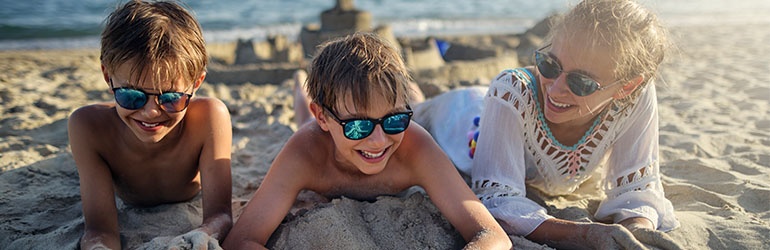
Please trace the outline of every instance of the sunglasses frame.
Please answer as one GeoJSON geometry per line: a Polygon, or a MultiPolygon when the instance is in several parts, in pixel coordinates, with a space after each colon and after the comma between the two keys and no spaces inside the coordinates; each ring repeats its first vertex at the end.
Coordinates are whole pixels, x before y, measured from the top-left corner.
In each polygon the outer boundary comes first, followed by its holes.
{"type": "Polygon", "coordinates": [[[565,72],[562,67],[558,60],[547,53],[543,52],[543,50],[551,46],[549,43],[548,45],[536,50],[533,55],[533,60],[537,69],[539,74],[545,78],[552,80],[556,79],[563,74],[567,74],[567,84],[570,90],[574,95],[583,97],[591,95],[599,91],[603,90],[623,81],[624,80],[618,80],[606,85],[603,85],[598,81],[591,77],[581,73],[577,72],[565,72]],[[545,60],[553,61],[556,67],[557,75],[553,77],[548,77],[543,73],[543,69],[539,65],[538,60],[539,56],[545,57],[544,61],[545,60]],[[586,92],[581,90],[584,89],[583,86],[577,86],[582,84],[576,84],[569,79],[574,79],[569,75],[577,76],[581,78],[587,79],[594,83],[595,87],[592,91],[585,93],[586,92]],[[576,89],[580,90],[582,91],[576,91],[576,89]]]}
{"type": "Polygon", "coordinates": [[[165,92],[157,94],[153,93],[148,93],[142,89],[126,87],[114,87],[111,77],[109,80],[111,89],[115,98],[116,103],[121,107],[125,109],[132,110],[137,110],[143,108],[149,101],[150,96],[155,96],[154,100],[157,105],[163,110],[170,113],[177,113],[185,110],[189,105],[190,100],[192,99],[193,95],[191,92],[190,94],[183,92],[165,92]],[[145,101],[143,105],[139,107],[135,108],[129,108],[123,105],[118,101],[117,92],[122,89],[131,90],[142,92],[145,96],[145,101]],[[160,95],[172,93],[187,96],[184,105],[181,109],[177,110],[169,110],[164,104],[168,102],[161,103],[160,95]]]}
{"type": "Polygon", "coordinates": [[[331,114],[335,121],[342,126],[345,138],[352,140],[361,140],[366,138],[370,136],[373,132],[375,126],[379,125],[383,128],[383,132],[387,134],[393,135],[397,134],[402,133],[408,128],[411,122],[411,119],[414,113],[410,106],[406,104],[407,111],[391,113],[377,119],[365,118],[359,118],[347,119],[343,120],[339,118],[337,114],[330,108],[325,105],[322,105],[325,110],[331,114]],[[366,135],[359,138],[350,138],[345,131],[345,125],[354,121],[368,121],[373,123],[373,128],[366,135]],[[408,120],[402,131],[391,133],[386,130],[383,125],[385,120],[396,115],[407,115],[409,119],[408,120]]]}

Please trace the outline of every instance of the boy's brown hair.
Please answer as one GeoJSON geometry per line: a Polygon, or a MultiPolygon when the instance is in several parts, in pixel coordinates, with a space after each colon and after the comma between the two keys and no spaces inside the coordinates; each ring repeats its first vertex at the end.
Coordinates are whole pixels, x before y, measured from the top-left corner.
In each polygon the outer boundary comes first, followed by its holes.
{"type": "Polygon", "coordinates": [[[160,1],[152,2],[133,0],[123,5],[110,14],[101,37],[101,60],[107,71],[113,74],[123,63],[131,63],[131,81],[138,81],[146,80],[152,82],[157,89],[161,89],[160,83],[182,77],[191,85],[203,73],[208,62],[208,57],[200,25],[192,15],[184,8],[175,2],[160,1]]]}
{"type": "Polygon", "coordinates": [[[385,40],[372,33],[355,33],[355,34],[329,41],[321,45],[318,52],[309,68],[309,73],[306,85],[308,94],[315,103],[334,109],[338,107],[338,101],[350,94],[354,105],[365,110],[369,109],[371,95],[382,95],[391,105],[395,105],[399,100],[408,101],[409,81],[411,80],[399,52],[385,40]]]}

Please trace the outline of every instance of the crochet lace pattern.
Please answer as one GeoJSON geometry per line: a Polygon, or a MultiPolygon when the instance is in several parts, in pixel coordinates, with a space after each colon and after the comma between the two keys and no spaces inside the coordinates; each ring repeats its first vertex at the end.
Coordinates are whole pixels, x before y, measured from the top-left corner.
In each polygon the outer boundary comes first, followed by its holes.
{"type": "MultiPolygon", "coordinates": [[[[619,121],[628,116],[628,112],[622,112],[615,108],[609,108],[598,115],[590,128],[576,144],[567,146],[559,142],[551,133],[546,122],[539,102],[538,87],[532,80],[533,76],[526,69],[521,68],[512,70],[507,70],[497,78],[497,81],[511,84],[492,84],[486,98],[498,98],[510,104],[514,109],[520,113],[523,123],[523,137],[526,150],[534,160],[537,169],[544,180],[542,187],[538,187],[551,194],[565,194],[573,192],[582,183],[593,175],[608,149],[614,142],[618,134],[619,121]]],[[[652,164],[646,166],[619,177],[614,181],[607,181],[606,186],[608,198],[616,197],[625,192],[649,188],[649,178],[654,178],[656,174],[652,164]]],[[[489,180],[482,179],[474,181],[473,186],[481,200],[497,197],[521,194],[511,194],[512,188],[489,180]]]]}

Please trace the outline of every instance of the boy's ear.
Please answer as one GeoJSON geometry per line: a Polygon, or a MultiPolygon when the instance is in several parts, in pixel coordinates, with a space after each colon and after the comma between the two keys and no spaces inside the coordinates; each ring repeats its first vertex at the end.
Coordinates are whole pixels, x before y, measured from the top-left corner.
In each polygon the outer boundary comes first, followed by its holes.
{"type": "Polygon", "coordinates": [[[109,87],[110,79],[109,73],[108,73],[104,64],[101,64],[101,69],[103,76],[104,80],[108,85],[109,87]]]}
{"type": "Polygon", "coordinates": [[[198,79],[194,82],[194,91],[198,89],[202,84],[205,79],[207,72],[203,71],[205,72],[202,72],[198,79]]]}
{"type": "Polygon", "coordinates": [[[626,84],[622,85],[620,91],[616,92],[616,93],[613,97],[616,99],[621,99],[626,97],[632,93],[634,92],[634,90],[640,86],[644,80],[644,76],[640,75],[628,81],[626,84]]]}
{"type": "Polygon", "coordinates": [[[310,111],[315,118],[316,121],[320,127],[323,131],[329,131],[328,126],[328,122],[327,118],[324,113],[324,109],[321,106],[314,102],[311,102],[309,106],[310,110],[310,111]]]}

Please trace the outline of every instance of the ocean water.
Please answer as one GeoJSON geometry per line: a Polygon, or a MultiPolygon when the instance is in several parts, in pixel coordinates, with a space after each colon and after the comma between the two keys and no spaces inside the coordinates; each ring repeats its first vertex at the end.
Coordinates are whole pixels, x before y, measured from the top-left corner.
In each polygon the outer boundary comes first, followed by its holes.
{"type": "MultiPolygon", "coordinates": [[[[551,13],[565,11],[577,0],[355,0],[356,8],[372,13],[374,25],[386,23],[391,26],[396,36],[418,36],[447,34],[516,33],[523,31],[551,13]]],[[[114,8],[126,0],[106,0],[0,0],[0,50],[54,48],[98,48],[98,37],[106,17],[114,8]]],[[[320,12],[335,6],[335,0],[191,0],[184,2],[197,18],[203,27],[205,39],[209,42],[229,42],[240,38],[261,40],[270,35],[281,34],[286,35],[291,39],[296,38],[303,24],[318,23],[320,12]]],[[[770,0],[640,0],[642,4],[659,14],[663,20],[677,26],[707,22],[770,22],[770,0]]]]}

